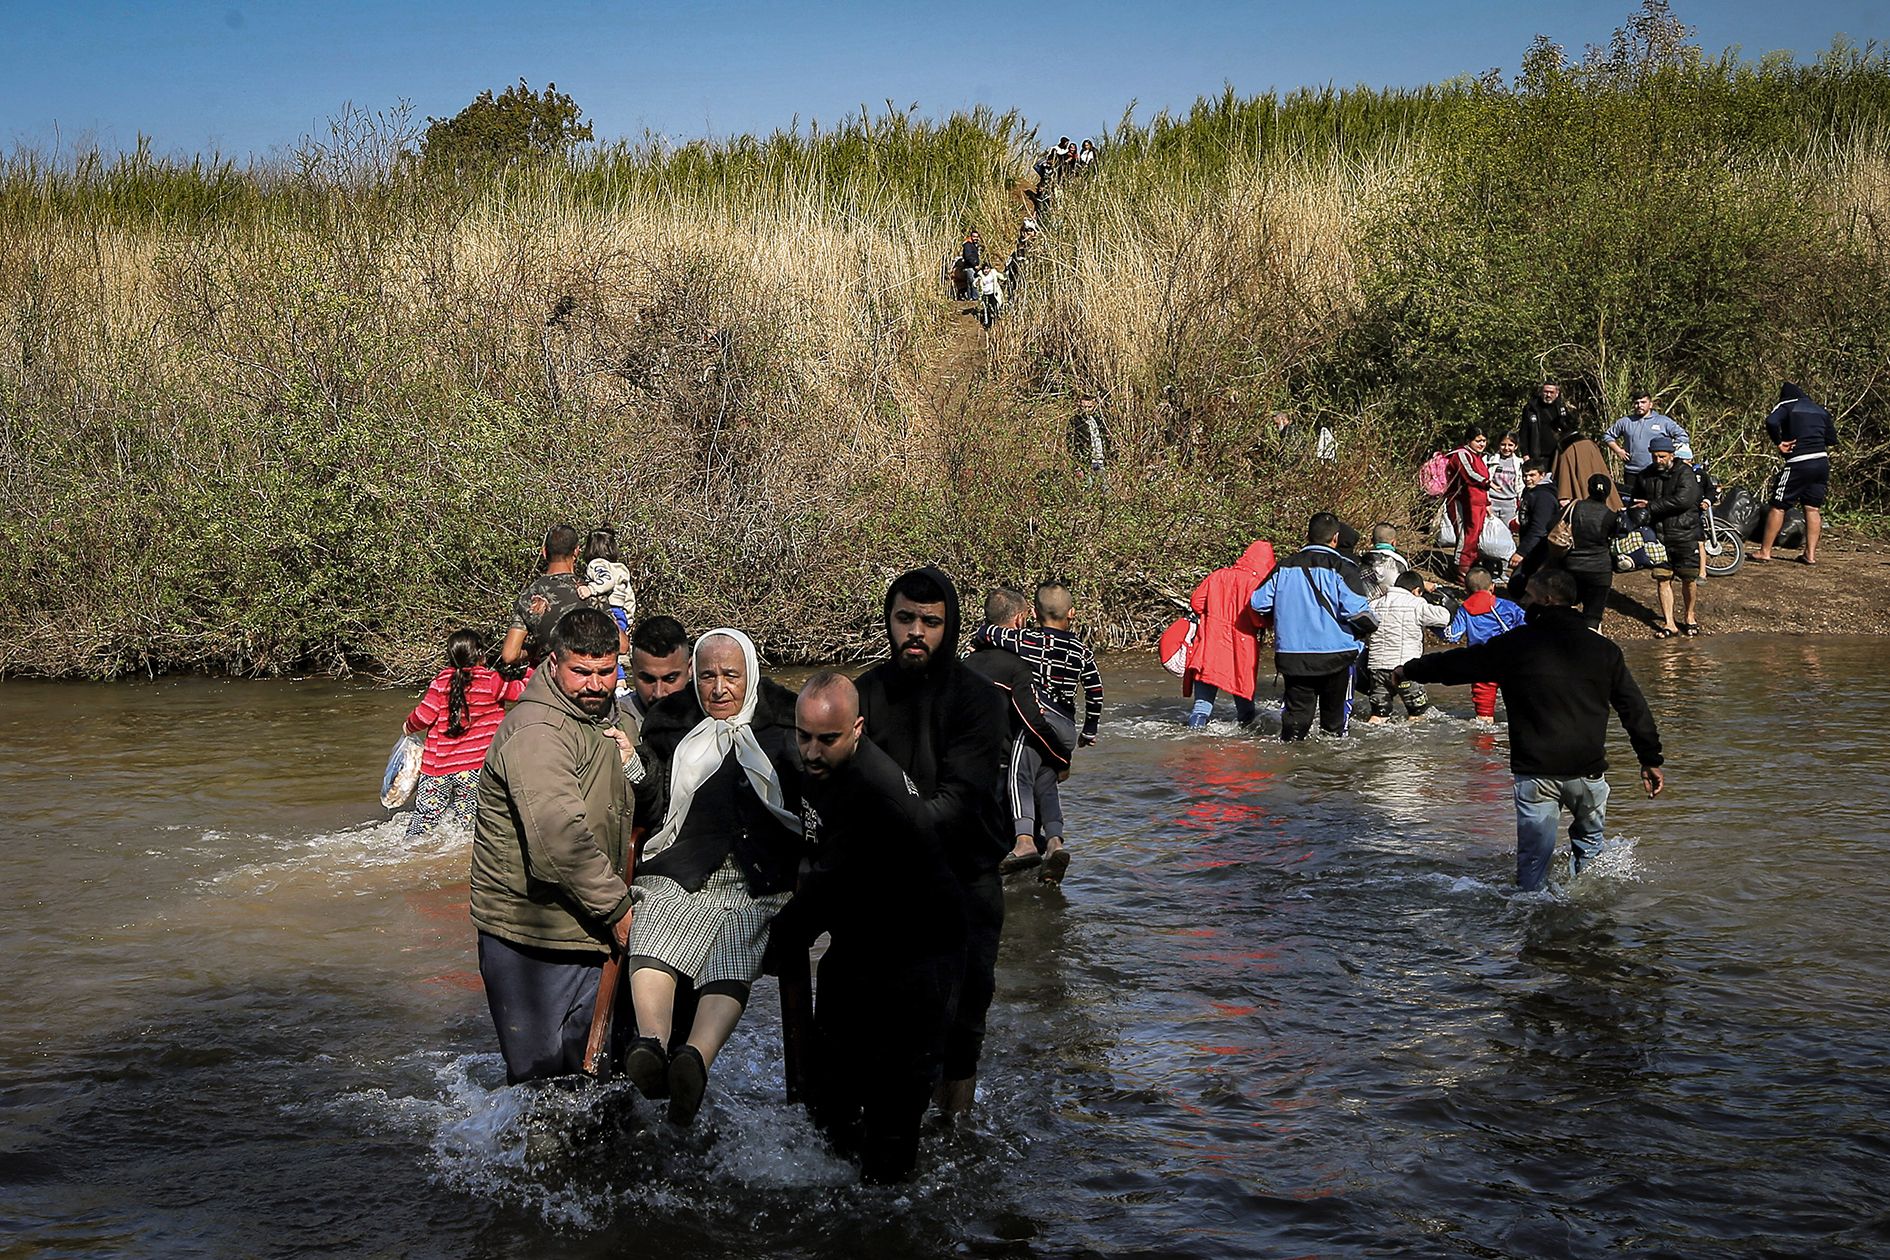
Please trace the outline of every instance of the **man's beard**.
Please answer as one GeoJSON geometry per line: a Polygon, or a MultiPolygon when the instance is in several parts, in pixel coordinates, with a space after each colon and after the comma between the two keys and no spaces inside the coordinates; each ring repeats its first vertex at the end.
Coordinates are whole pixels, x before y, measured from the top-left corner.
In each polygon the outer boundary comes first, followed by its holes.
{"type": "Polygon", "coordinates": [[[600,717],[608,713],[614,702],[614,697],[607,693],[599,694],[590,694],[580,693],[572,698],[579,708],[589,716],[600,717]]]}
{"type": "Polygon", "coordinates": [[[896,661],[900,668],[910,670],[922,670],[929,664],[933,653],[922,644],[908,644],[902,646],[896,655],[896,661]],[[919,651],[916,655],[907,649],[917,646],[919,651]]]}

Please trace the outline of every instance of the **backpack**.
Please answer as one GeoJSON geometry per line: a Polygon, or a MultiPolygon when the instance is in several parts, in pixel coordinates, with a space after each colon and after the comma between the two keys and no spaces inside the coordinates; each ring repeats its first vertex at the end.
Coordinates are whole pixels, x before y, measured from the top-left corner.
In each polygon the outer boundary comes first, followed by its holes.
{"type": "Polygon", "coordinates": [[[1449,483],[1448,456],[1439,450],[1421,465],[1418,474],[1419,486],[1423,493],[1430,496],[1441,496],[1446,493],[1449,483]]]}

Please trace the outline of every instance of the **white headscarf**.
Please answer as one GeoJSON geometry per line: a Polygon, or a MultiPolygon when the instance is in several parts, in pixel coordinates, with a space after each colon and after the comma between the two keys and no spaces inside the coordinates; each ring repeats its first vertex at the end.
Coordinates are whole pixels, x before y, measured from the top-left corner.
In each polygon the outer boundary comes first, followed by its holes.
{"type": "Polygon", "coordinates": [[[662,827],[645,843],[644,856],[652,856],[675,843],[698,787],[716,772],[732,748],[762,804],[793,831],[800,832],[801,818],[787,810],[777,773],[750,727],[759,698],[761,680],[756,649],[748,636],[736,629],[718,628],[699,637],[691,656],[691,685],[696,687],[697,663],[704,644],[718,635],[733,640],[741,650],[747,683],[743,704],[735,716],[725,721],[706,716],[680,741],[671,760],[669,805],[662,827]]]}

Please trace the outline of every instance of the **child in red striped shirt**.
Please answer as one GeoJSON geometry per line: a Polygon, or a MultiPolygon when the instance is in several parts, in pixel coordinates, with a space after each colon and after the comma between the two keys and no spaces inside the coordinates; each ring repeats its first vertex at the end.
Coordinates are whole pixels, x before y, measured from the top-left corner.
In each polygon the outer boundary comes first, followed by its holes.
{"type": "Polygon", "coordinates": [[[411,734],[426,732],[414,810],[405,836],[415,840],[443,821],[469,829],[475,816],[480,769],[505,712],[503,706],[520,698],[527,679],[509,682],[483,663],[487,642],[477,630],[461,629],[449,636],[446,653],[448,664],[432,681],[425,695],[406,719],[405,730],[411,734]]]}

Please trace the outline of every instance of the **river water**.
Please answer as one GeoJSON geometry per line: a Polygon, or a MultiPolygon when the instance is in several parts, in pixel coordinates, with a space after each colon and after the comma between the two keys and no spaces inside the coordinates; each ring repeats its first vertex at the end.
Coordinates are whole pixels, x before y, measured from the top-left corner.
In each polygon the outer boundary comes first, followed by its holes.
{"type": "Polygon", "coordinates": [[[1890,1256],[1890,1028],[1886,1019],[1890,761],[1890,642],[1734,636],[1629,648],[1670,747],[1670,792],[1653,803],[1634,792],[1631,754],[1615,731],[1611,852],[1579,882],[1517,895],[1504,739],[1471,727],[1467,692],[1439,688],[1448,715],[1289,749],[1222,724],[1184,734],[1170,680],[1135,658],[1106,663],[1112,696],[1101,746],[1082,755],[1066,795],[1077,859],[1062,890],[1013,888],[979,1107],[971,1125],[927,1132],[916,1184],[864,1189],[781,1096],[776,993],[767,980],[717,1070],[698,1128],[678,1135],[623,1088],[505,1089],[464,916],[467,838],[445,835],[411,849],[375,799],[381,760],[412,695],[324,681],[0,685],[0,820],[9,870],[0,897],[7,994],[0,1034],[0,1256],[703,1256],[1890,1256]]]}

